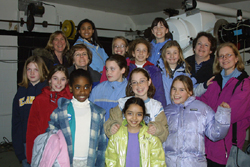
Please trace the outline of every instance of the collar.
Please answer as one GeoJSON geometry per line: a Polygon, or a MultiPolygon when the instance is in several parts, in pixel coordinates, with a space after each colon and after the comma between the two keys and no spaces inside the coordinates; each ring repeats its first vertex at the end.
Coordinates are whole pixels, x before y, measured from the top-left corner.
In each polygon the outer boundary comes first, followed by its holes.
{"type": "MultiPolygon", "coordinates": [[[[153,65],[151,66],[155,65],[150,62],[151,61],[146,61],[144,65],[143,64],[143,68],[149,65],[153,65]]],[[[135,61],[133,60],[131,61],[130,62],[130,63],[135,65],[135,61]]]]}
{"type": "Polygon", "coordinates": [[[72,100],[71,101],[73,105],[73,106],[80,107],[84,107],[88,105],[90,104],[88,103],[90,103],[88,99],[87,98],[84,102],[80,102],[73,96],[72,100]]]}

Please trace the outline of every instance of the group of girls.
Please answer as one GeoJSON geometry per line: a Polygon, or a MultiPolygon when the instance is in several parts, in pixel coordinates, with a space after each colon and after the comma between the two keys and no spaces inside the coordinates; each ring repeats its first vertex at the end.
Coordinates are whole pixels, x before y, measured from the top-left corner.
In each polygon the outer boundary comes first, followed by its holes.
{"type": "MultiPolygon", "coordinates": [[[[195,72],[184,59],[179,43],[171,40],[167,23],[163,18],[156,18],[153,22],[151,28],[154,38],[152,42],[153,48],[152,53],[150,43],[143,39],[136,39],[129,44],[124,37],[115,37],[112,42],[112,55],[108,57],[97,38],[97,33],[94,23],[87,19],[80,22],[77,28],[76,42],[71,51],[70,59],[73,64],[68,70],[62,65],[55,66],[51,69],[49,75],[44,63],[37,60],[40,56],[33,56],[26,61],[23,73],[23,80],[13,101],[12,135],[14,148],[19,160],[23,162],[23,166],[31,163],[33,143],[36,137],[46,131],[57,130],[61,129],[65,138],[71,166],[106,166],[129,166],[133,165],[140,166],[206,166],[205,150],[209,163],[225,164],[226,158],[221,161],[213,157],[213,152],[214,144],[221,150],[226,146],[226,152],[228,153],[232,144],[228,130],[230,126],[231,109],[233,122],[244,121],[238,126],[243,126],[238,131],[241,135],[239,144],[242,148],[243,132],[249,125],[247,113],[247,106],[241,96],[244,91],[244,98],[249,95],[249,80],[237,50],[231,46],[226,45],[219,48],[215,60],[219,61],[216,67],[218,76],[209,80],[210,76],[201,82],[195,73],[207,65],[195,59],[195,72]],[[224,89],[229,81],[236,82],[241,81],[231,96],[242,100],[243,111],[240,118],[236,119],[235,107],[239,105],[234,103],[224,89]],[[221,98],[216,104],[212,101],[217,99],[212,92],[212,87],[220,92],[225,92],[229,99],[221,98]],[[197,101],[194,95],[202,95],[199,99],[207,104],[197,101]],[[206,150],[204,140],[206,135],[210,140],[206,139],[206,150]],[[212,150],[207,148],[209,142],[212,150]],[[45,84],[46,77],[49,87],[45,84]],[[229,78],[239,78],[234,81],[229,78]],[[109,139],[107,145],[106,135],[109,139]],[[230,60],[235,56],[235,60],[230,60]],[[101,83],[97,80],[101,78],[101,83]],[[22,108],[25,112],[21,112],[22,108]]],[[[202,35],[197,39],[194,49],[197,56],[202,50],[204,40],[202,35]]],[[[210,53],[210,48],[206,48],[206,52],[210,53]]]]}

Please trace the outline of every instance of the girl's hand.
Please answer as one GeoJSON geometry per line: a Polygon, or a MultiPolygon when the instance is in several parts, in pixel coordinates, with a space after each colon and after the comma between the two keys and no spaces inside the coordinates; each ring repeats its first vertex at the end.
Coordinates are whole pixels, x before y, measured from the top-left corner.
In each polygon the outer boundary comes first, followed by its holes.
{"type": "Polygon", "coordinates": [[[113,124],[111,127],[110,131],[112,135],[117,133],[118,129],[119,131],[120,125],[118,124],[113,124]]]}
{"type": "Polygon", "coordinates": [[[219,105],[222,107],[226,108],[230,108],[229,104],[225,102],[223,102],[219,105]]]}
{"type": "Polygon", "coordinates": [[[213,83],[212,80],[216,77],[214,76],[210,78],[207,82],[207,86],[208,86],[213,83]]]}
{"type": "Polygon", "coordinates": [[[156,127],[154,125],[150,124],[147,132],[148,133],[152,135],[154,135],[156,131],[156,127]]]}

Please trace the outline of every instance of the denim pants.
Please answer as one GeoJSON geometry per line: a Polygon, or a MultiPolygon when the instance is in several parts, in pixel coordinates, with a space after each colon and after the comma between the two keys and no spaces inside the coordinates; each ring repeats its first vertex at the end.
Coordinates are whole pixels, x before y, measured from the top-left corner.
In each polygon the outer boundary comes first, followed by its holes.
{"type": "MultiPolygon", "coordinates": [[[[23,159],[25,160],[22,160],[22,167],[30,167],[30,164],[28,164],[27,159],[23,159]]],[[[24,145],[25,154],[26,156],[26,142],[24,145]]]]}

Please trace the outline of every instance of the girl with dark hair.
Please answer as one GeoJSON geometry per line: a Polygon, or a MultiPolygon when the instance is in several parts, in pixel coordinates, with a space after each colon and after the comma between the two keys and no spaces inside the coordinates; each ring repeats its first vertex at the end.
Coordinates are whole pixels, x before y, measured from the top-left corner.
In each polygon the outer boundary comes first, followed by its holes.
{"type": "Polygon", "coordinates": [[[164,89],[161,74],[161,70],[153,64],[147,60],[150,57],[151,53],[151,45],[147,40],[140,38],[138,39],[136,39],[130,43],[129,48],[129,55],[132,56],[131,59],[129,66],[129,73],[128,77],[133,69],[138,68],[143,68],[147,70],[149,74],[156,89],[155,94],[153,98],[161,102],[164,108],[165,106],[166,108],[166,100],[164,94],[163,95],[164,89]]]}
{"type": "Polygon", "coordinates": [[[126,78],[128,71],[127,63],[126,58],[120,55],[111,55],[106,61],[106,75],[108,80],[101,83],[96,86],[91,92],[89,100],[106,110],[105,120],[108,120],[109,116],[109,110],[114,107],[118,105],[118,99],[122,97],[125,97],[125,89],[127,84],[127,80],[126,78]]]}
{"type": "Polygon", "coordinates": [[[156,18],[155,18],[151,25],[152,39],[151,43],[153,47],[152,46],[151,57],[148,58],[148,62],[149,61],[155,65],[157,65],[157,62],[160,57],[161,53],[160,51],[162,47],[167,41],[171,40],[171,35],[169,31],[169,27],[165,19],[163,18],[158,17],[156,18]]]}
{"type": "Polygon", "coordinates": [[[58,107],[52,113],[50,117],[49,126],[46,132],[53,130],[57,130],[61,129],[66,140],[70,162],[70,166],[88,166],[95,167],[93,166],[104,167],[105,165],[105,156],[104,156],[106,148],[106,136],[104,132],[103,126],[105,115],[105,110],[89,101],[88,98],[90,94],[92,87],[92,83],[90,74],[86,71],[82,69],[77,69],[70,74],[70,78],[69,83],[70,90],[73,94],[73,99],[60,98],[58,101],[58,107]]]}
{"type": "Polygon", "coordinates": [[[153,97],[155,93],[155,88],[152,82],[151,78],[149,74],[145,69],[141,68],[135,68],[131,73],[126,89],[126,96],[128,96],[124,98],[120,98],[118,101],[119,105],[115,107],[110,110],[110,118],[105,122],[104,126],[106,135],[109,137],[117,132],[120,127],[122,124],[123,116],[121,110],[123,110],[125,102],[129,99],[133,97],[139,97],[145,102],[146,112],[144,115],[144,120],[145,122],[149,127],[148,133],[155,136],[159,137],[159,139],[163,142],[165,141],[168,135],[167,123],[167,119],[165,115],[164,116],[164,111],[161,103],[153,98],[153,97]]]}
{"type": "Polygon", "coordinates": [[[97,31],[95,25],[92,21],[88,19],[84,19],[78,24],[77,29],[77,33],[75,37],[75,41],[76,40],[74,45],[79,44],[83,44],[85,45],[91,50],[92,54],[92,63],[91,61],[90,67],[94,70],[99,71],[97,72],[102,73],[103,66],[105,65],[105,62],[108,57],[100,43],[98,39],[97,31]]]}
{"type": "Polygon", "coordinates": [[[126,101],[124,106],[123,111],[125,118],[120,129],[116,134],[112,135],[108,143],[107,149],[105,153],[105,161],[107,167],[112,166],[157,166],[166,167],[166,165],[164,157],[164,153],[161,142],[158,137],[156,137],[148,133],[148,128],[143,120],[144,115],[145,117],[146,111],[145,106],[143,101],[141,98],[133,97],[126,101]]]}
{"type": "Polygon", "coordinates": [[[39,135],[45,133],[45,132],[48,127],[48,121],[50,120],[50,116],[54,109],[56,109],[58,105],[57,102],[59,98],[64,97],[68,99],[72,99],[72,93],[71,95],[68,85],[67,87],[68,79],[68,73],[67,68],[66,68],[62,65],[59,65],[55,66],[51,69],[47,79],[48,81],[49,86],[47,86],[42,89],[42,93],[36,97],[31,107],[28,121],[26,137],[26,149],[27,159],[29,163],[31,163],[32,151],[33,146],[35,138],[39,135]]]}

